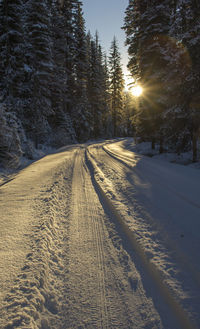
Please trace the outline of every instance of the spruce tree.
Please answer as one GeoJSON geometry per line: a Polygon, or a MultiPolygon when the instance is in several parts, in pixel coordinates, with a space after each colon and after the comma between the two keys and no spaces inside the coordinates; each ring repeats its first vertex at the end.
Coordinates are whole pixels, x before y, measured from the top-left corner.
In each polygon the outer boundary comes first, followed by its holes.
{"type": "Polygon", "coordinates": [[[66,40],[65,39],[66,50],[65,57],[66,55],[66,60],[65,64],[67,76],[67,96],[66,111],[72,115],[73,115],[73,112],[75,100],[75,59],[77,48],[76,49],[76,44],[74,28],[74,18],[75,4],[78,0],[64,0],[63,2],[62,9],[64,17],[65,28],[66,40]]]}
{"type": "Polygon", "coordinates": [[[188,0],[182,0],[180,6],[180,10],[182,21],[182,33],[181,38],[183,44],[188,51],[189,55],[191,59],[190,65],[190,69],[185,80],[183,84],[182,90],[184,94],[185,101],[184,108],[186,109],[187,117],[189,125],[188,127],[191,133],[192,144],[193,148],[193,161],[197,161],[197,145],[198,137],[200,129],[200,108],[199,104],[200,84],[200,60],[199,56],[200,46],[200,4],[198,1],[188,0]]]}
{"type": "Polygon", "coordinates": [[[1,128],[0,137],[0,162],[7,166],[17,166],[19,163],[19,159],[22,154],[22,144],[24,140],[24,133],[20,119],[22,119],[22,109],[24,104],[23,100],[25,73],[26,67],[24,61],[24,42],[23,19],[24,18],[23,3],[21,0],[15,1],[6,1],[2,0],[0,3],[0,124],[1,128]]]}
{"type": "Polygon", "coordinates": [[[51,13],[51,29],[52,47],[51,51],[53,60],[53,77],[51,87],[51,99],[52,105],[54,112],[51,118],[51,125],[54,125],[55,116],[60,116],[64,111],[65,105],[67,102],[67,85],[66,52],[66,35],[65,16],[63,12],[63,6],[56,0],[52,2],[51,13]]]}
{"type": "Polygon", "coordinates": [[[97,32],[94,39],[91,38],[90,33],[87,37],[88,43],[89,41],[88,48],[88,52],[89,68],[87,76],[88,84],[88,98],[91,117],[90,126],[91,124],[91,137],[96,138],[102,136],[105,130],[105,127],[103,127],[103,121],[104,111],[106,111],[105,102],[105,88],[106,90],[105,81],[105,75],[103,57],[101,47],[99,43],[98,33],[97,32]]]}
{"type": "MultiPolygon", "coordinates": [[[[52,131],[50,143],[54,146],[58,147],[70,143],[74,142],[76,138],[70,111],[72,106],[72,100],[70,92],[69,75],[73,75],[73,72],[67,70],[67,58],[74,58],[68,50],[74,47],[67,47],[68,33],[68,27],[66,17],[66,15],[72,18],[72,7],[65,7],[64,2],[53,1],[51,8],[51,39],[52,69],[51,94],[52,114],[48,118],[52,131]],[[69,9],[70,15],[68,12],[69,9]]],[[[70,38],[70,40],[74,40],[74,38],[70,38]]],[[[75,95],[73,91],[71,95],[75,95]]],[[[72,68],[75,66],[71,64],[72,68]]],[[[70,29],[71,31],[71,24],[70,29]]]]}
{"type": "Polygon", "coordinates": [[[167,57],[166,67],[165,82],[166,105],[164,113],[165,129],[165,142],[168,149],[174,152],[180,153],[182,151],[187,151],[190,147],[190,135],[187,123],[188,121],[188,117],[185,105],[185,93],[183,93],[183,81],[185,81],[190,70],[190,61],[189,54],[186,47],[182,43],[182,34],[184,26],[182,26],[182,16],[180,8],[180,1],[170,1],[171,22],[168,41],[165,53],[167,57]]]}
{"type": "Polygon", "coordinates": [[[27,121],[26,128],[29,137],[35,141],[35,146],[37,147],[39,143],[44,143],[50,131],[50,128],[48,122],[48,117],[52,115],[51,96],[52,66],[50,28],[50,21],[48,1],[30,0],[26,4],[26,18],[25,22],[26,40],[27,47],[26,48],[26,58],[27,64],[31,72],[30,81],[29,80],[30,100],[29,105],[26,110],[25,116],[27,121]]]}
{"type": "Polygon", "coordinates": [[[97,76],[98,72],[97,67],[97,52],[96,45],[94,40],[91,40],[90,49],[90,67],[88,81],[88,98],[90,106],[91,118],[91,123],[90,121],[92,131],[91,133],[91,137],[95,138],[99,136],[99,131],[97,123],[98,121],[99,112],[98,105],[99,105],[98,98],[98,89],[99,87],[97,81],[97,76]]]}
{"type": "Polygon", "coordinates": [[[85,22],[83,16],[82,7],[82,3],[78,0],[75,5],[74,12],[74,32],[76,52],[75,53],[75,104],[73,114],[73,121],[77,136],[79,141],[87,140],[90,135],[90,127],[89,123],[90,119],[89,104],[87,94],[87,72],[89,68],[87,54],[87,45],[85,29],[85,22]]]}
{"type": "Polygon", "coordinates": [[[143,1],[138,0],[136,1],[130,1],[126,11],[125,24],[124,28],[127,35],[127,43],[129,47],[129,54],[131,58],[129,65],[134,78],[141,83],[144,89],[144,96],[141,100],[137,117],[137,123],[140,127],[139,130],[143,135],[143,137],[150,137],[152,141],[152,148],[154,148],[155,140],[159,138],[160,144],[160,150],[162,153],[162,148],[164,132],[163,121],[163,113],[165,109],[165,104],[166,100],[165,93],[165,87],[166,69],[169,59],[166,55],[168,42],[167,36],[170,29],[170,18],[171,20],[169,1],[165,0],[155,0],[150,3],[147,0],[143,1]]]}
{"type": "Polygon", "coordinates": [[[123,109],[124,102],[123,100],[124,92],[123,94],[124,86],[124,82],[122,69],[120,61],[120,55],[118,45],[115,36],[111,44],[109,60],[110,74],[110,83],[111,105],[112,120],[113,126],[113,133],[115,137],[121,134],[120,127],[121,120],[123,109]]]}
{"type": "Polygon", "coordinates": [[[101,45],[98,43],[96,44],[97,50],[97,74],[96,79],[97,77],[98,91],[98,97],[99,107],[98,105],[99,113],[98,117],[99,133],[99,137],[103,137],[105,135],[106,131],[106,114],[108,110],[109,110],[107,100],[108,102],[107,94],[108,90],[107,81],[107,68],[104,66],[106,65],[102,51],[101,45]]]}
{"type": "Polygon", "coordinates": [[[22,17],[23,9],[23,4],[22,0],[12,1],[1,0],[0,5],[0,81],[1,99],[14,109],[17,110],[19,99],[21,95],[21,89],[23,82],[23,74],[24,64],[23,60],[24,48],[24,38],[22,17]]]}
{"type": "Polygon", "coordinates": [[[169,73],[167,77],[168,89],[170,92],[170,101],[169,108],[166,112],[166,119],[169,124],[167,134],[170,148],[174,149],[178,152],[190,149],[192,141],[193,149],[193,161],[196,161],[197,155],[197,142],[199,127],[199,92],[200,88],[199,79],[199,74],[200,70],[199,65],[199,58],[197,54],[199,50],[199,34],[200,30],[199,11],[199,4],[195,1],[186,1],[182,0],[174,4],[172,12],[172,16],[170,34],[176,42],[172,43],[170,51],[171,55],[170,61],[167,69],[169,73]]]}
{"type": "Polygon", "coordinates": [[[108,65],[107,56],[108,55],[104,54],[103,63],[103,85],[102,83],[103,89],[102,95],[103,99],[102,100],[104,109],[103,110],[102,121],[102,125],[104,129],[104,137],[112,137],[112,125],[111,106],[110,88],[109,75],[109,69],[108,65]]]}
{"type": "Polygon", "coordinates": [[[140,22],[142,13],[141,11],[140,4],[140,0],[129,0],[129,4],[126,9],[125,14],[123,30],[124,29],[126,33],[126,44],[128,47],[129,61],[127,66],[131,74],[136,80],[140,79],[139,62],[139,51],[141,23],[140,22]]]}

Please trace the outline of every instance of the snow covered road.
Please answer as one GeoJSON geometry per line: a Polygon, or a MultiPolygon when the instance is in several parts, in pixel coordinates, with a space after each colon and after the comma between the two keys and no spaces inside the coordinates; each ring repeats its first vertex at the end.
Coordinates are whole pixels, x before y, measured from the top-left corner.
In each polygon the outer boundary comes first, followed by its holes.
{"type": "Polygon", "coordinates": [[[59,328],[84,328],[185,329],[200,328],[200,262],[199,258],[200,236],[200,191],[199,182],[200,174],[197,170],[160,162],[132,152],[130,138],[119,141],[107,141],[63,148],[61,152],[46,157],[26,168],[11,181],[0,187],[0,305],[0,328],[38,328],[42,329],[59,328]]]}

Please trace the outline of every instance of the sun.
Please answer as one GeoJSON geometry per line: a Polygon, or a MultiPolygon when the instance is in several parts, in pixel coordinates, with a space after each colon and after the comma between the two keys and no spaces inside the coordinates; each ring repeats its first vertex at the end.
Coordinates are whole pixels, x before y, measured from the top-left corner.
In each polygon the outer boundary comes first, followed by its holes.
{"type": "Polygon", "coordinates": [[[141,96],[143,92],[143,88],[139,85],[135,85],[135,86],[131,88],[131,93],[132,91],[133,96],[138,97],[140,97],[141,96]]]}

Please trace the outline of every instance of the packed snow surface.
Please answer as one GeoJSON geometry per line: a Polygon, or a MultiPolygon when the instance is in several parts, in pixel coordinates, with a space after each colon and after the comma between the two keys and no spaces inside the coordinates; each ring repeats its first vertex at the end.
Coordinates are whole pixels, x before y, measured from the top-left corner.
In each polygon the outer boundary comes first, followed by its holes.
{"type": "Polygon", "coordinates": [[[0,328],[9,329],[15,328],[54,329],[74,328],[141,329],[196,329],[200,327],[200,259],[199,255],[200,239],[200,170],[152,158],[139,154],[132,138],[108,141],[94,142],[62,148],[59,152],[45,157],[25,168],[0,188],[0,328]]]}

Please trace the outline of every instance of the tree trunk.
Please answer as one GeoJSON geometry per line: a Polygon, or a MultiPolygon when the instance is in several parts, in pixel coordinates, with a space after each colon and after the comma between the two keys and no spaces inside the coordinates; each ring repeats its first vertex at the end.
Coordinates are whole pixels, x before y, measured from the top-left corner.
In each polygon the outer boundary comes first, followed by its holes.
{"type": "Polygon", "coordinates": [[[193,157],[193,162],[196,162],[197,160],[197,132],[195,131],[193,131],[192,140],[193,157]]]}
{"type": "Polygon", "coordinates": [[[155,139],[153,137],[152,140],[151,146],[152,150],[155,150],[155,139]]]}
{"type": "Polygon", "coordinates": [[[162,154],[164,152],[163,145],[163,139],[161,136],[160,141],[159,153],[162,154]]]}
{"type": "Polygon", "coordinates": [[[117,126],[116,117],[116,113],[114,110],[113,119],[113,124],[114,128],[113,126],[114,130],[114,137],[117,137],[117,126]]]}

